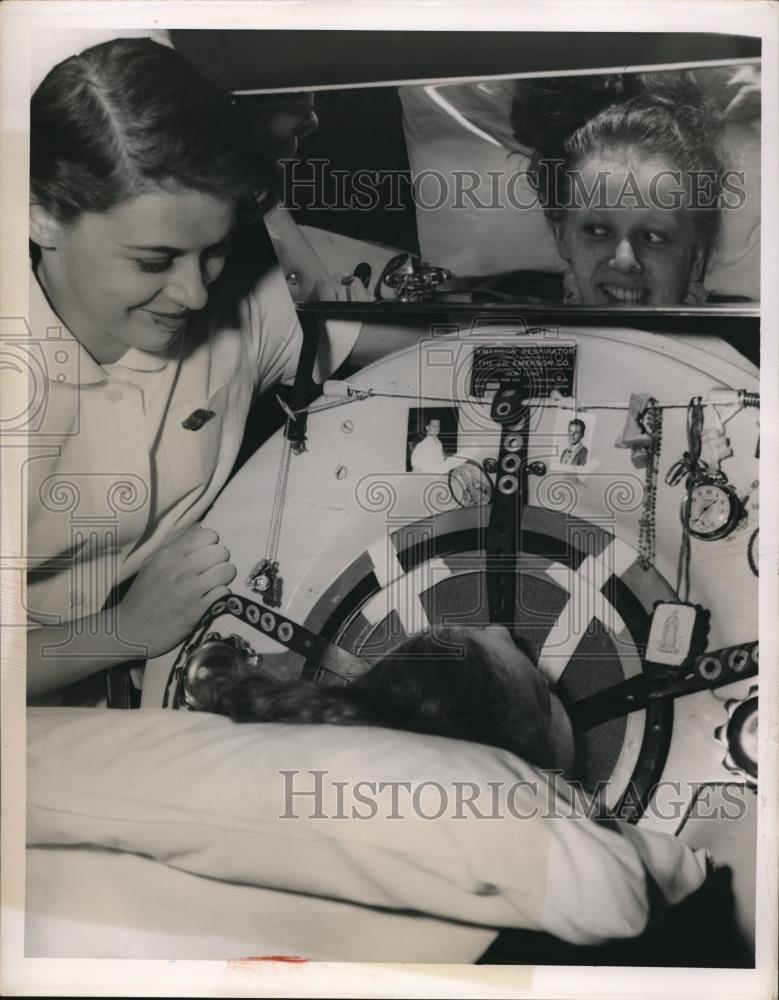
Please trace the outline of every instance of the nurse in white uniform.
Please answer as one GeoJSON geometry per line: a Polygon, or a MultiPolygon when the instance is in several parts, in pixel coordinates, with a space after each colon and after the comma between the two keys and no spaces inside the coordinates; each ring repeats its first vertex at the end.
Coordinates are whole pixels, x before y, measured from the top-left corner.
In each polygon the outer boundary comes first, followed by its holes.
{"type": "Polygon", "coordinates": [[[213,89],[176,52],[145,39],[119,39],[92,48],[56,66],[36,90],[31,109],[31,332],[40,358],[45,405],[30,437],[25,485],[28,511],[28,688],[31,698],[48,697],[117,663],[161,654],[183,640],[210,602],[226,592],[236,572],[216,533],[197,525],[230,474],[254,393],[293,377],[302,339],[291,298],[278,267],[258,242],[256,260],[242,253],[240,278],[227,260],[232,245],[270,205],[274,172],[253,146],[252,135],[229,98],[213,89]]]}

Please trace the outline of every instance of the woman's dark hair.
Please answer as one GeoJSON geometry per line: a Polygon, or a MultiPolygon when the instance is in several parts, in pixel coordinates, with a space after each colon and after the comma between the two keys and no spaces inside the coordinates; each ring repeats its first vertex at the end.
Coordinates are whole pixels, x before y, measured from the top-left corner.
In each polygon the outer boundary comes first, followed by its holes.
{"type": "Polygon", "coordinates": [[[707,247],[713,246],[719,223],[719,202],[724,169],[717,143],[722,118],[714,103],[706,99],[692,72],[678,71],[517,82],[511,112],[513,133],[518,143],[531,150],[530,178],[549,219],[559,222],[563,209],[571,203],[571,173],[591,152],[636,146],[651,155],[662,157],[682,173],[685,184],[696,185],[695,221],[707,247]]]}
{"type": "Polygon", "coordinates": [[[195,680],[191,692],[199,708],[230,716],[235,722],[269,722],[377,726],[459,739],[503,748],[542,768],[554,768],[559,762],[549,734],[549,716],[539,718],[536,695],[523,690],[521,676],[488,655],[469,629],[443,628],[413,636],[347,687],[329,687],[301,681],[280,681],[254,673],[213,675],[200,682],[195,680]]]}
{"type": "Polygon", "coordinates": [[[185,59],[169,48],[146,39],[121,38],[92,47],[54,67],[38,87],[31,101],[31,197],[62,223],[74,222],[83,212],[104,212],[126,199],[155,187],[191,189],[214,196],[237,200],[242,214],[257,217],[271,203],[275,176],[269,163],[254,149],[251,130],[232,99],[207,83],[185,59]]]}

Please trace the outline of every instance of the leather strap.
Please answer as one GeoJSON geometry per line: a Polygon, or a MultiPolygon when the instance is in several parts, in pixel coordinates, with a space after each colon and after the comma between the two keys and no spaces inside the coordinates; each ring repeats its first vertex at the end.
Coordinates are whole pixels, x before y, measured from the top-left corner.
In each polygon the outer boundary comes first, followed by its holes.
{"type": "Polygon", "coordinates": [[[650,663],[648,670],[597,693],[583,698],[566,707],[575,731],[586,731],[604,722],[647,707],[650,703],[663,699],[673,699],[707,689],[711,690],[758,675],[759,647],[756,641],[709,652],[696,657],[684,668],[653,667],[650,663]]]}
{"type": "Polygon", "coordinates": [[[189,656],[202,642],[208,630],[218,618],[227,615],[240,619],[292,651],[312,660],[343,683],[347,683],[367,671],[369,664],[352,653],[321,637],[281,614],[244,597],[233,595],[227,598],[221,598],[210,607],[181,648],[169,675],[162,707],[175,709],[186,707],[183,697],[182,688],[189,656]]]}
{"type": "Polygon", "coordinates": [[[527,501],[527,452],[530,410],[526,403],[527,383],[519,378],[515,381],[501,383],[491,405],[491,418],[501,426],[501,436],[492,507],[486,538],[486,558],[489,613],[490,621],[513,627],[515,614],[517,581],[517,556],[521,548],[522,513],[527,501]]]}

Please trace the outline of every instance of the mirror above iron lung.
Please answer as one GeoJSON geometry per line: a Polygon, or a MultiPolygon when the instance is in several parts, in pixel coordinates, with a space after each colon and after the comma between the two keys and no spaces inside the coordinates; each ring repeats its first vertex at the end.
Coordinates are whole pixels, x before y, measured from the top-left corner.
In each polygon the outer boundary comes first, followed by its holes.
{"type": "MultiPolygon", "coordinates": [[[[660,307],[757,304],[760,297],[760,42],[746,37],[705,34],[490,32],[477,47],[464,32],[171,31],[171,42],[204,73],[229,89],[254,117],[279,113],[276,98],[294,105],[303,95],[313,106],[314,120],[306,106],[294,152],[280,162],[281,200],[331,273],[352,272],[357,263],[369,263],[371,296],[384,265],[399,251],[417,255],[423,264],[451,271],[452,281],[435,292],[453,300],[660,307]],[[560,241],[548,216],[550,205],[530,178],[534,157],[555,158],[571,135],[609,106],[646,101],[649,96],[667,115],[645,115],[629,129],[614,121],[589,143],[604,153],[626,145],[654,147],[632,171],[641,183],[616,192],[627,216],[656,173],[691,169],[702,183],[691,195],[689,179],[681,180],[682,197],[697,199],[693,219],[710,191],[702,175],[713,168],[721,185],[719,221],[696,243],[694,264],[683,247],[668,251],[655,217],[638,237],[641,278],[623,261],[623,274],[587,277],[588,261],[567,269],[564,254],[576,256],[581,233],[560,241]],[[669,257],[674,257],[658,280],[645,277],[669,257]],[[630,66],[652,67],[651,73],[631,71],[630,66]]],[[[661,201],[660,221],[672,216],[675,196],[664,179],[648,199],[647,217],[661,201]]],[[[595,232],[587,242],[585,257],[608,253],[595,232]]]]}
{"type": "Polygon", "coordinates": [[[452,291],[470,290],[479,301],[520,301],[542,304],[676,307],[756,304],[760,297],[760,66],[757,60],[725,66],[610,75],[434,84],[399,88],[411,174],[423,180],[416,185],[416,218],[421,254],[426,261],[449,269],[456,278],[452,291]],[[675,209],[687,203],[687,214],[675,209]]]}

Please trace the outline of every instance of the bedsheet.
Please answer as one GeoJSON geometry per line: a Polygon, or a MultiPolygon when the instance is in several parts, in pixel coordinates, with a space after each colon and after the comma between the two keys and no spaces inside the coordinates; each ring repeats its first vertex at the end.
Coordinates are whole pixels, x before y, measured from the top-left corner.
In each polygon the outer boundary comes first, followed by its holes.
{"type": "Polygon", "coordinates": [[[71,848],[52,846],[27,849],[25,947],[26,957],[210,960],[233,960],[277,956],[348,962],[358,961],[472,963],[484,952],[496,935],[494,931],[421,916],[387,911],[191,875],[139,855],[84,846],[71,848]]]}

